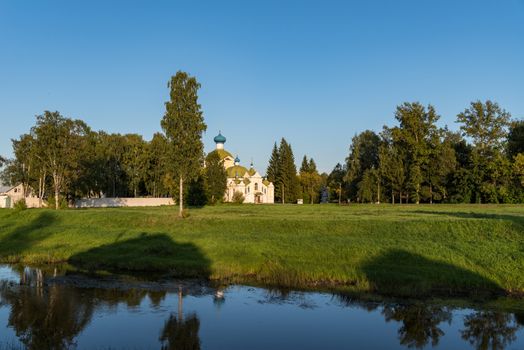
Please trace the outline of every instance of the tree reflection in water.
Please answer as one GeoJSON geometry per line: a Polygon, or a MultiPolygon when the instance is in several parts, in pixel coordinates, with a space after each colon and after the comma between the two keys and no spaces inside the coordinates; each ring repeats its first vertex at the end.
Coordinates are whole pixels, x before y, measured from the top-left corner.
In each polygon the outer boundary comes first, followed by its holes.
{"type": "Polygon", "coordinates": [[[494,311],[479,311],[464,317],[464,330],[461,331],[462,338],[466,340],[478,350],[502,350],[516,339],[516,333],[518,326],[510,314],[506,314],[494,311]]]}
{"type": "Polygon", "coordinates": [[[383,314],[387,322],[394,320],[395,321],[402,322],[402,326],[398,329],[400,344],[412,348],[423,348],[431,341],[432,346],[436,346],[444,333],[439,327],[439,324],[443,322],[451,323],[452,317],[451,311],[445,308],[439,306],[425,305],[421,303],[407,305],[388,305],[384,307],[383,314]]]}
{"type": "Polygon", "coordinates": [[[26,285],[16,289],[9,288],[5,283],[0,287],[0,294],[2,298],[11,308],[8,323],[14,330],[20,341],[29,349],[67,349],[73,346],[75,338],[91,320],[94,308],[91,298],[87,298],[79,293],[71,293],[68,289],[57,286],[43,287],[43,274],[41,269],[33,272],[23,271],[21,281],[26,285]]]}
{"type": "Polygon", "coordinates": [[[183,298],[182,291],[179,289],[178,298],[178,315],[172,314],[170,316],[166,322],[159,338],[162,343],[162,350],[199,350],[200,348],[199,330],[200,326],[200,322],[196,314],[194,313],[184,317],[182,309],[183,298]]]}

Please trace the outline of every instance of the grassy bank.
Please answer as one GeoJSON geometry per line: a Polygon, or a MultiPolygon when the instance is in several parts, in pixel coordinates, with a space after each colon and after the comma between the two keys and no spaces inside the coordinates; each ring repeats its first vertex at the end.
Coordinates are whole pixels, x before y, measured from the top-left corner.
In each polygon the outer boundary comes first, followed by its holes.
{"type": "Polygon", "coordinates": [[[290,287],[317,287],[409,296],[435,294],[455,295],[493,293],[508,293],[520,296],[524,291],[524,206],[431,205],[379,206],[255,206],[251,205],[225,206],[190,209],[190,218],[179,220],[174,207],[99,209],[54,211],[50,210],[0,211],[0,261],[37,264],[67,261],[80,268],[114,271],[124,270],[137,271],[151,270],[183,277],[202,277],[233,282],[257,283],[290,287]]]}

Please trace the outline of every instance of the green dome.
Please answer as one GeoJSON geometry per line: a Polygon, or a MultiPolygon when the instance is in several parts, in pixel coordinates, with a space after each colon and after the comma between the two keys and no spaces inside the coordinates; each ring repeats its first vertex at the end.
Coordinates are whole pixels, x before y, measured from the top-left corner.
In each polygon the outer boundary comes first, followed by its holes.
{"type": "Polygon", "coordinates": [[[217,149],[210,152],[210,154],[216,152],[219,156],[221,160],[222,160],[227,157],[233,158],[233,155],[229,152],[227,150],[221,149],[217,149]]]}
{"type": "Polygon", "coordinates": [[[246,174],[247,170],[245,167],[239,165],[235,165],[226,169],[226,171],[228,175],[229,178],[239,177],[243,177],[246,174]]]}
{"type": "Polygon", "coordinates": [[[226,142],[226,138],[219,132],[219,134],[218,135],[214,137],[214,142],[217,143],[224,143],[226,142]]]}

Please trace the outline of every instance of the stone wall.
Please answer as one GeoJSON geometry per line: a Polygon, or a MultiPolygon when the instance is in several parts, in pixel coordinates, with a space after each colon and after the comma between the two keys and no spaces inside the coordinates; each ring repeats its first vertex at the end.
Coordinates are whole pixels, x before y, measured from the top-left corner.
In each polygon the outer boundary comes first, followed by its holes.
{"type": "Polygon", "coordinates": [[[92,198],[88,199],[80,199],[75,202],[75,208],[112,207],[141,207],[154,206],[173,205],[175,204],[172,198],[92,198]]]}

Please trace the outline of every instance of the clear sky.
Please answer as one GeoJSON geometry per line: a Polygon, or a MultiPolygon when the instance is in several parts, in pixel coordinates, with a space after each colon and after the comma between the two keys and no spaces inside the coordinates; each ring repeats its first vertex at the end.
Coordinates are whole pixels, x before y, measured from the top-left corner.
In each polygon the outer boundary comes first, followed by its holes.
{"type": "Polygon", "coordinates": [[[180,69],[197,77],[201,84],[200,99],[208,129],[204,139],[207,152],[214,148],[213,138],[220,129],[227,138],[226,148],[248,164],[252,157],[256,166],[263,174],[274,142],[284,137],[292,144],[297,164],[304,154],[313,156],[322,171],[329,171],[346,157],[351,136],[368,128],[379,132],[384,124],[393,125],[395,106],[406,100],[434,104],[441,117],[441,122],[456,130],[455,116],[474,99],[493,99],[517,118],[524,118],[524,0],[429,0],[291,1],[279,0],[205,1],[76,1],[0,0],[0,154],[12,156],[10,139],[26,133],[43,110],[57,110],[67,117],[83,119],[95,130],[141,134],[148,140],[158,131],[168,95],[167,80],[180,69]]]}

